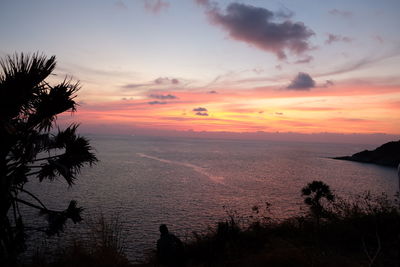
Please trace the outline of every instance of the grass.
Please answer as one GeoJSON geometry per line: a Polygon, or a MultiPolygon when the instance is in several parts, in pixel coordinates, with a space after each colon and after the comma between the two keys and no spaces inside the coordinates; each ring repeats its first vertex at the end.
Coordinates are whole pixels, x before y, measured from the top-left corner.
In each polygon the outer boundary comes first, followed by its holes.
{"type": "Polygon", "coordinates": [[[97,221],[89,222],[90,228],[87,238],[77,237],[79,238],[73,238],[69,245],[63,248],[58,248],[55,254],[51,259],[46,255],[46,251],[42,251],[33,256],[32,261],[27,267],[33,267],[46,266],[50,267],[55,266],[66,267],[75,266],[73,267],[94,266],[104,267],[113,266],[125,267],[133,265],[128,260],[124,253],[124,249],[123,228],[117,216],[112,218],[107,218],[101,214],[97,221]]]}

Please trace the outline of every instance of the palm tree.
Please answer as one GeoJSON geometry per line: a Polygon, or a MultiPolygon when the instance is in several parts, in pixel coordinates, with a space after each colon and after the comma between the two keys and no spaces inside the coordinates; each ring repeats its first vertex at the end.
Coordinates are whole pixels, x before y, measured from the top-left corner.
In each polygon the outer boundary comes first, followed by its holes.
{"type": "Polygon", "coordinates": [[[82,208],[78,207],[76,201],[71,200],[65,210],[51,210],[34,194],[24,189],[24,185],[32,179],[42,181],[46,179],[53,181],[57,177],[63,177],[69,185],[72,185],[81,168],[86,164],[93,165],[97,160],[87,139],[77,134],[78,124],[72,124],[63,130],[55,129],[57,115],[67,111],[75,112],[77,104],[74,100],[80,87],[78,82],[73,83],[71,79],[65,78],[60,84],[52,85],[45,81],[53,71],[56,65],[55,55],[49,58],[39,54],[27,55],[20,53],[0,60],[0,192],[0,263],[11,263],[16,260],[18,253],[24,250],[26,235],[23,218],[19,206],[24,205],[37,210],[47,218],[48,224],[46,231],[49,235],[61,232],[65,223],[69,218],[75,223],[80,221],[82,208]]]}
{"type": "Polygon", "coordinates": [[[304,203],[308,205],[310,209],[311,213],[317,220],[318,225],[321,217],[325,216],[327,212],[322,203],[320,202],[324,199],[329,202],[333,202],[335,199],[335,195],[331,191],[328,185],[321,181],[313,181],[307,184],[307,186],[303,187],[301,191],[302,195],[304,198],[304,203]]]}

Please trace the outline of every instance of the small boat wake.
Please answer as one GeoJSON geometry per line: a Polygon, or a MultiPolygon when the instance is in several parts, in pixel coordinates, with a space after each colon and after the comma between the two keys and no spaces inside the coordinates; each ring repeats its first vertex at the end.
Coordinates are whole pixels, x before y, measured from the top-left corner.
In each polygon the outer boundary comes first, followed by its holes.
{"type": "Polygon", "coordinates": [[[212,181],[216,183],[223,184],[224,184],[224,177],[218,176],[213,175],[208,172],[205,168],[189,163],[182,162],[169,160],[149,155],[142,153],[136,153],[137,156],[154,160],[164,163],[182,166],[189,168],[190,168],[196,172],[207,177],[212,181]]]}

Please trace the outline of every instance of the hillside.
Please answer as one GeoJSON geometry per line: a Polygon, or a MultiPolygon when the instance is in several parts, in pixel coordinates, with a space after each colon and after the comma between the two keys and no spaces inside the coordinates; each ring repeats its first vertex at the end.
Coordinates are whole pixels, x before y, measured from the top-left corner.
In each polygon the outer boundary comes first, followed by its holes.
{"type": "Polygon", "coordinates": [[[346,160],[366,163],[371,163],[386,166],[397,167],[400,162],[400,141],[395,141],[389,142],[384,144],[372,151],[366,150],[356,153],[351,156],[336,157],[333,159],[346,160]]]}

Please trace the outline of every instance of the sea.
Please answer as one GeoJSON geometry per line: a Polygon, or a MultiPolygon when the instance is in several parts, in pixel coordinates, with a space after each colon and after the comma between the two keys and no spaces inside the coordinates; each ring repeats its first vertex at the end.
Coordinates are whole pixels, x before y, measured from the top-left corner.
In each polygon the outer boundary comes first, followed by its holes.
{"type": "MultiPolygon", "coordinates": [[[[205,233],[215,226],[217,222],[233,216],[243,220],[252,216],[254,206],[264,207],[266,202],[271,204],[268,215],[275,219],[282,219],[305,212],[300,189],[313,180],[321,180],[328,184],[335,193],[343,197],[349,197],[369,191],[374,194],[386,193],[389,197],[394,195],[398,189],[398,181],[397,172],[395,168],[332,159],[332,157],[350,155],[366,149],[375,149],[375,145],[365,144],[315,143],[248,140],[203,139],[185,138],[128,136],[104,136],[90,135],[89,138],[99,160],[97,164],[91,167],[84,167],[72,187],[60,178],[51,182],[45,181],[41,182],[33,181],[27,184],[25,188],[37,194],[48,207],[61,210],[66,208],[70,200],[75,199],[84,209],[82,214],[84,221],[78,224],[69,223],[61,236],[45,240],[33,232],[30,236],[27,254],[31,255],[43,246],[62,244],[67,237],[79,238],[90,228],[92,223],[102,216],[119,224],[120,238],[127,256],[133,262],[142,261],[153,251],[159,235],[158,228],[160,224],[168,224],[169,230],[184,240],[190,240],[194,233],[205,233]]],[[[24,219],[28,225],[42,225],[44,219],[31,210],[26,210],[24,219]]]]}

